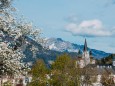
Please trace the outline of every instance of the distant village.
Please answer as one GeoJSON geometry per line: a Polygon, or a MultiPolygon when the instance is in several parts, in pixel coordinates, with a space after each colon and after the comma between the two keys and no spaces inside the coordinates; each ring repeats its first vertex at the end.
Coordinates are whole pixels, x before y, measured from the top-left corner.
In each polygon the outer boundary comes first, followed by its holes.
{"type": "Polygon", "coordinates": [[[83,52],[84,51],[82,55],[82,58],[80,57],[77,58],[77,64],[79,64],[79,66],[82,70],[83,67],[84,71],[86,69],[90,70],[88,72],[89,75],[93,77],[96,76],[97,78],[97,82],[92,84],[94,84],[94,86],[102,86],[101,81],[103,75],[105,75],[105,77],[108,78],[114,79],[113,80],[115,84],[115,61],[114,57],[112,60],[112,64],[98,64],[96,63],[96,59],[90,55],[88,50],[87,47],[87,42],[85,38],[84,48],[83,52]],[[109,76],[110,77],[106,77],[108,74],[109,76]]]}
{"type": "MultiPolygon", "coordinates": [[[[112,64],[97,64],[96,59],[90,55],[90,51],[88,51],[87,42],[85,38],[85,40],[84,47],[82,55],[81,54],[77,56],[79,57],[75,58],[77,59],[73,59],[76,61],[76,68],[80,67],[78,68],[82,71],[84,71],[80,74],[83,75],[79,77],[81,77],[81,81],[82,80],[86,79],[84,77],[88,75],[89,76],[91,77],[89,78],[93,80],[96,76],[96,81],[92,83],[92,86],[103,86],[102,82],[102,78],[103,80],[104,78],[111,81],[109,82],[113,84],[110,86],[114,86],[115,84],[115,60],[113,57],[112,64]]],[[[13,85],[10,86],[27,86],[27,84],[32,82],[32,75],[27,73],[24,75],[20,75],[13,77],[5,75],[6,76],[0,76],[0,86],[9,86],[11,85],[4,85],[2,84],[8,82],[6,81],[11,81],[9,82],[13,85]]],[[[47,74],[46,77],[48,79],[50,79],[51,76],[47,74]]],[[[51,66],[54,62],[55,61],[50,61],[51,66]]],[[[86,85],[79,85],[82,86],[86,86],[86,85]]],[[[90,86],[88,84],[87,86],[90,86]]]]}
{"type": "MultiPolygon", "coordinates": [[[[83,48],[82,53],[80,51],[76,52],[77,51],[75,45],[74,48],[71,44],[72,43],[67,43],[67,45],[71,45],[68,49],[70,49],[72,55],[75,54],[75,58],[72,57],[67,50],[67,52],[59,52],[51,50],[50,48],[57,48],[61,45],[58,45],[57,40],[56,42],[58,46],[53,46],[56,44],[52,43],[53,44],[49,47],[48,45],[48,49],[45,49],[45,46],[41,45],[44,41],[46,46],[48,43],[40,37],[41,31],[40,29],[35,26],[29,21],[28,21],[22,16],[18,15],[20,12],[18,11],[16,12],[15,4],[12,2],[16,0],[0,0],[0,86],[115,86],[115,54],[111,54],[110,56],[98,59],[97,59],[92,55],[92,51],[89,51],[86,38],[84,44],[81,49],[83,48]],[[73,48],[72,50],[69,48],[73,48]],[[39,56],[43,56],[43,58],[41,57],[39,56]],[[40,55],[37,54],[39,53],[40,55]],[[51,58],[54,57],[56,58],[51,58]]],[[[35,5],[26,1],[27,2],[23,2],[25,0],[22,0],[22,6],[20,1],[16,3],[20,3],[17,7],[19,6],[21,9],[25,9],[22,12],[24,12],[29,15],[30,17],[29,11],[37,13],[36,18],[34,15],[35,21],[39,19],[43,19],[41,23],[37,24],[44,28],[49,30],[44,31],[46,32],[50,32],[46,35],[50,34],[53,37],[57,36],[57,32],[59,36],[66,35],[65,36],[65,37],[69,35],[61,33],[63,34],[59,34],[60,33],[57,28],[62,28],[63,23],[65,27],[65,20],[69,21],[64,30],[65,32],[69,32],[72,33],[72,36],[78,34],[81,36],[87,35],[90,36],[98,36],[98,35],[102,37],[110,36],[114,37],[114,28],[111,28],[111,30],[107,30],[107,32],[104,26],[113,27],[114,25],[113,26],[109,25],[112,21],[108,24],[109,15],[108,16],[104,15],[104,18],[100,19],[100,15],[107,14],[102,9],[101,7],[99,12],[94,11],[95,9],[90,9],[92,10],[90,13],[89,8],[93,8],[94,7],[83,4],[83,2],[78,2],[79,6],[77,8],[79,8],[80,12],[81,13],[77,12],[77,17],[79,17],[80,17],[80,21],[76,16],[76,13],[73,11],[77,11],[76,10],[77,3],[74,4],[73,3],[69,3],[65,5],[66,0],[62,3],[63,2],[55,2],[56,0],[53,2],[49,0],[48,3],[44,4],[44,1],[42,4],[38,3],[34,2],[36,4],[34,9],[30,7],[35,5]],[[104,25],[102,19],[103,20],[106,20],[105,17],[107,17],[107,20],[108,25],[104,25]],[[98,14],[100,12],[104,12],[101,14],[94,16],[93,17],[94,13],[98,14]],[[87,16],[83,11],[83,13],[81,10],[85,10],[86,13],[88,9],[88,11],[87,16]],[[62,8],[64,3],[64,5],[65,10],[61,10],[60,8],[62,8]],[[83,18],[78,15],[81,14],[85,14],[86,15],[81,15],[84,17],[83,18]],[[99,19],[88,20],[92,18],[99,18],[99,19]],[[22,8],[26,5],[24,4],[28,5],[27,8],[22,8]],[[36,7],[40,5],[40,10],[36,7]],[[57,30],[53,29],[51,29],[55,26],[57,30]],[[25,12],[28,9],[29,14],[25,12]],[[92,16],[88,18],[84,18],[88,16],[92,16]],[[86,10],[85,9],[85,7],[89,7],[86,10]],[[53,26],[48,27],[50,26],[48,25],[53,25],[53,26]],[[66,16],[67,17],[68,16],[69,17],[65,19],[66,16]],[[96,33],[91,33],[93,32],[98,32],[96,33]],[[68,6],[70,6],[69,10],[68,6]],[[31,9],[33,10],[35,11],[31,11],[31,9]],[[49,12],[48,14],[46,13],[49,12]],[[72,14],[71,16],[69,15],[72,14]],[[53,34],[51,33],[54,32],[53,34]]],[[[57,39],[61,41],[60,43],[63,48],[64,45],[63,51],[66,51],[64,44],[66,45],[66,43],[62,44],[63,40],[57,39]]],[[[102,3],[98,5],[98,3],[94,6],[98,11],[97,6],[102,7],[101,5],[102,3]]],[[[108,3],[105,3],[107,8],[111,3],[115,3],[111,1],[108,6],[108,3]]],[[[95,3],[90,0],[89,4],[92,4],[95,3]]],[[[112,19],[115,16],[112,16],[110,20],[112,19]]],[[[109,12],[106,8],[106,12],[107,12],[110,13],[109,12]]],[[[102,56],[102,54],[100,51],[97,56],[101,53],[102,56]]],[[[41,2],[41,1],[36,0],[36,1],[41,2]]],[[[113,8],[110,10],[114,10],[113,8]]],[[[98,2],[100,3],[101,0],[98,2]]],[[[102,6],[105,7],[105,5],[102,6]]]]}

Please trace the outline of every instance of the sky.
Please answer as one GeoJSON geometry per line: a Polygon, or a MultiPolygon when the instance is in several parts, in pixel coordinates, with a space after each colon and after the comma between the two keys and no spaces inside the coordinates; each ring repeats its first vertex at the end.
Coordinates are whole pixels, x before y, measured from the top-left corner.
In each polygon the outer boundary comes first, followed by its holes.
{"type": "Polygon", "coordinates": [[[13,4],[14,8],[15,6],[19,15],[23,15],[27,20],[32,22],[33,24],[34,25],[38,27],[42,30],[42,34],[41,35],[42,37],[51,38],[62,38],[63,40],[82,45],[84,44],[85,37],[87,40],[88,47],[95,49],[101,50],[110,53],[115,53],[115,0],[15,0],[15,1],[13,4]]]}

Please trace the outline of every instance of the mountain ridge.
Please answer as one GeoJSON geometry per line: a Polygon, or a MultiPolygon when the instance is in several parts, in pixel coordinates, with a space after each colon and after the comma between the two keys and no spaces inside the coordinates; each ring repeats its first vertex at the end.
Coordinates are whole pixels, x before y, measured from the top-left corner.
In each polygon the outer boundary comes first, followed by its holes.
{"type": "MultiPolygon", "coordinates": [[[[84,45],[80,45],[73,43],[68,42],[70,41],[65,41],[60,38],[51,38],[44,40],[46,41],[45,44],[42,45],[44,46],[50,49],[50,50],[54,50],[62,52],[66,51],[71,52],[77,52],[78,54],[79,49],[82,53],[83,51],[83,49],[84,45]]],[[[107,56],[111,53],[107,53],[105,52],[100,50],[92,49],[88,47],[88,51],[92,51],[93,56],[97,58],[102,58],[107,56]]]]}
{"type": "MultiPolygon", "coordinates": [[[[56,60],[57,56],[58,56],[65,53],[69,54],[72,58],[77,58],[78,54],[78,49],[80,49],[82,53],[82,51],[84,46],[82,45],[78,45],[73,43],[67,42],[61,39],[57,38],[53,38],[52,40],[50,39],[46,39],[44,40],[48,40],[48,41],[42,44],[40,44],[34,40],[28,37],[27,36],[26,41],[29,43],[25,45],[25,50],[24,48],[23,52],[26,58],[23,59],[24,62],[29,62],[27,63],[31,62],[29,63],[33,62],[32,63],[36,61],[38,59],[43,59],[46,64],[49,65],[49,61],[53,61],[56,60]],[[34,54],[31,50],[33,46],[38,49],[37,50],[37,52],[36,50],[34,54]],[[52,45],[53,43],[53,47],[51,47],[52,45]],[[49,47],[50,45],[50,49],[49,47]]],[[[106,53],[106,52],[93,49],[88,48],[89,51],[92,51],[92,54],[95,59],[100,59],[106,57],[110,55],[110,53],[106,53]]]]}

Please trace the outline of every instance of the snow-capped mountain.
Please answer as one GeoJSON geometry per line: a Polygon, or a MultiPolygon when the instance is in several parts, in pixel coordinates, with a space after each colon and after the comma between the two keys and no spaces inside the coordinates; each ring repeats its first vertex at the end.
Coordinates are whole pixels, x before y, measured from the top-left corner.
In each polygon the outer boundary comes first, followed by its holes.
{"type": "Polygon", "coordinates": [[[50,49],[50,50],[54,50],[62,52],[66,51],[71,52],[78,52],[78,50],[80,47],[81,46],[76,44],[76,46],[73,46],[75,45],[67,41],[65,41],[60,38],[48,38],[50,39],[45,39],[45,43],[42,45],[44,46],[50,49]]]}
{"type": "MultiPolygon", "coordinates": [[[[46,40],[45,38],[45,43],[42,45],[44,46],[51,50],[53,50],[61,52],[66,52],[64,51],[71,52],[78,52],[80,50],[82,53],[84,45],[80,45],[68,42],[69,41],[65,41],[60,38],[47,38],[46,40]]],[[[88,50],[92,52],[93,56],[97,58],[101,58],[105,57],[109,55],[109,53],[106,53],[106,52],[94,49],[92,49],[88,48],[88,50]]]]}
{"type": "MultiPolygon", "coordinates": [[[[34,40],[28,37],[26,39],[28,43],[26,46],[26,47],[23,52],[26,58],[25,57],[24,62],[35,62],[37,58],[38,60],[39,58],[44,60],[47,65],[49,64],[49,61],[52,61],[56,59],[56,57],[62,54],[67,53],[73,58],[77,58],[78,54],[78,50],[80,50],[82,55],[82,49],[83,51],[84,46],[83,45],[79,45],[75,44],[65,41],[60,38],[51,38],[45,39],[45,41],[42,45],[37,42],[34,40]],[[33,46],[38,49],[37,50],[34,54],[31,50],[33,46]]],[[[97,59],[103,58],[108,56],[111,54],[102,51],[88,48],[88,50],[92,52],[92,56],[97,59]]]]}

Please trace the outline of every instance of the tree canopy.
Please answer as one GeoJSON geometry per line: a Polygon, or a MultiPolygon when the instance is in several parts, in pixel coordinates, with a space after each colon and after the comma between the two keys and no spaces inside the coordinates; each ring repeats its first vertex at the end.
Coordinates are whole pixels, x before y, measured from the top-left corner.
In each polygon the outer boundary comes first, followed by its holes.
{"type": "Polygon", "coordinates": [[[23,72],[23,69],[27,68],[27,66],[24,62],[23,64],[23,58],[25,58],[25,55],[24,55],[22,50],[25,45],[27,44],[26,37],[32,37],[35,41],[37,36],[38,38],[39,30],[40,29],[36,30],[35,31],[35,27],[29,22],[26,22],[21,18],[14,15],[16,13],[13,9],[12,11],[12,6],[11,4],[13,0],[0,0],[0,75],[4,75],[8,74],[15,75],[19,74],[23,72]]]}

